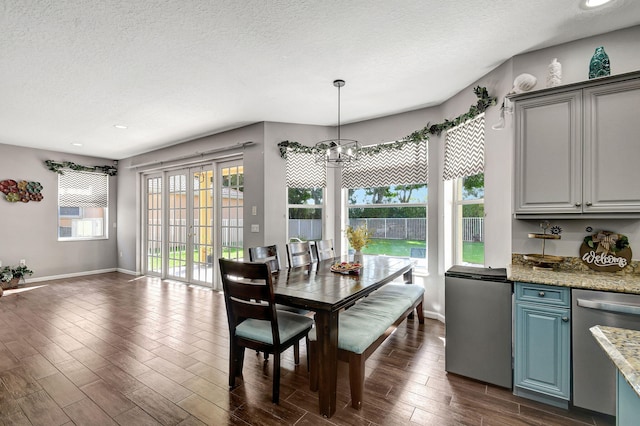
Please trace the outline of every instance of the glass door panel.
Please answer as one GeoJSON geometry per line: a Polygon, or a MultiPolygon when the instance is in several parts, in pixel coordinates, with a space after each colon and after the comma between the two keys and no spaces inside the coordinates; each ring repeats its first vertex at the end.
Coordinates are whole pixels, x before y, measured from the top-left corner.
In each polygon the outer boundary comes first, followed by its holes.
{"type": "Polygon", "coordinates": [[[168,176],[168,213],[167,262],[167,277],[182,280],[187,280],[187,266],[190,261],[189,251],[187,250],[188,218],[188,205],[187,176],[186,172],[171,172],[168,176]]]}
{"type": "Polygon", "coordinates": [[[163,208],[162,185],[162,176],[157,175],[155,176],[145,176],[145,182],[146,200],[145,235],[146,273],[152,275],[162,275],[162,261],[163,223],[162,216],[163,208]]]}
{"type": "Polygon", "coordinates": [[[220,164],[214,169],[210,164],[146,175],[143,180],[145,196],[143,266],[145,273],[171,279],[214,287],[216,258],[222,257],[239,260],[243,260],[243,171],[241,159],[220,164]]]}
{"type": "Polygon", "coordinates": [[[192,273],[191,281],[210,286],[213,284],[213,278],[214,240],[214,183],[213,170],[201,168],[197,170],[191,169],[192,183],[192,216],[191,220],[190,237],[193,248],[191,252],[193,256],[191,269],[192,273]]]}
{"type": "Polygon", "coordinates": [[[243,197],[244,185],[243,168],[241,160],[228,162],[219,164],[220,188],[220,204],[221,208],[220,221],[221,247],[221,256],[227,259],[243,260],[243,197]]]}

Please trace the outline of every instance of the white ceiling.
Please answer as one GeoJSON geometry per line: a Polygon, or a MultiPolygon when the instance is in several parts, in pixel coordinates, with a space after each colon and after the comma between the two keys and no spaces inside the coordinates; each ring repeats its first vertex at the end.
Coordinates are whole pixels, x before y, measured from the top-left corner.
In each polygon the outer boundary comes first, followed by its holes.
{"type": "Polygon", "coordinates": [[[439,104],[516,54],[635,25],[640,23],[640,0],[621,0],[600,10],[587,12],[579,7],[580,0],[257,0],[1,0],[0,11],[0,143],[118,159],[259,121],[272,121],[335,126],[337,119],[337,91],[331,82],[338,77],[348,82],[342,90],[342,123],[348,123],[439,104]],[[113,127],[117,123],[129,126],[125,131],[113,127]]]}

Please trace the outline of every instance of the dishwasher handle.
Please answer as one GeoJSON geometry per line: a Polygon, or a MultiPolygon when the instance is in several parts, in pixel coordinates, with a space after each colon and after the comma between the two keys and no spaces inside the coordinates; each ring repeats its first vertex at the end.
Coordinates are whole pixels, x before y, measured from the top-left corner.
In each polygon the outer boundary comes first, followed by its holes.
{"type": "Polygon", "coordinates": [[[640,316],[640,305],[621,303],[614,303],[607,301],[602,300],[582,299],[577,298],[577,306],[591,309],[608,311],[612,312],[625,314],[636,315],[640,316]]]}

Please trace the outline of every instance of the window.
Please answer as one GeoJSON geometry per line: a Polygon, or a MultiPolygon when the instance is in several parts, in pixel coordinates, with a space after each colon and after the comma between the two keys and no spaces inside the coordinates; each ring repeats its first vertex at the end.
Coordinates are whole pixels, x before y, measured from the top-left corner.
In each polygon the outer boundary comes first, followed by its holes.
{"type": "MultiPolygon", "coordinates": [[[[361,251],[366,254],[375,254],[415,258],[418,265],[426,268],[427,244],[427,202],[428,184],[427,140],[415,143],[408,143],[398,148],[374,146],[365,148],[358,162],[342,169],[342,186],[345,190],[347,213],[346,225],[357,226],[366,225],[372,234],[372,242],[361,251]]],[[[344,246],[348,247],[345,239],[344,246]]]]}
{"type": "Polygon", "coordinates": [[[420,266],[426,267],[427,239],[427,184],[413,184],[411,185],[394,185],[381,187],[353,188],[348,190],[348,225],[355,227],[363,225],[372,233],[371,243],[361,251],[366,254],[374,254],[415,258],[420,266]]]}
{"type": "Polygon", "coordinates": [[[324,205],[323,188],[288,188],[288,239],[297,238],[304,241],[317,240],[322,239],[322,225],[323,209],[324,205]]]}
{"type": "Polygon", "coordinates": [[[457,179],[454,184],[454,212],[455,264],[463,264],[484,265],[484,173],[457,179]]]}
{"type": "Polygon", "coordinates": [[[484,265],[484,132],[485,126],[484,113],[448,131],[445,138],[445,154],[443,179],[453,181],[454,192],[452,209],[453,213],[453,222],[452,227],[454,263],[463,264],[484,265]]]}
{"type": "Polygon", "coordinates": [[[313,154],[292,152],[287,152],[286,174],[288,197],[288,239],[297,238],[301,240],[322,240],[323,230],[324,188],[326,184],[326,167],[320,163],[316,163],[313,154]]]}
{"type": "Polygon", "coordinates": [[[64,174],[60,175],[58,181],[58,240],[102,239],[107,238],[108,183],[109,176],[105,174],[64,170],[64,174]]]}

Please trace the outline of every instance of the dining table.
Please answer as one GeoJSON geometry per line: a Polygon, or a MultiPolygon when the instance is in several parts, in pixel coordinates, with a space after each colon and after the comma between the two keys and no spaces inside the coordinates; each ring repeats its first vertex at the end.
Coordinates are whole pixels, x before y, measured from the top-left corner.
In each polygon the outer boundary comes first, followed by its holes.
{"type": "Polygon", "coordinates": [[[334,414],[336,409],[338,353],[338,328],[340,311],[347,308],[386,284],[403,276],[405,283],[412,283],[413,261],[408,258],[403,258],[384,256],[365,256],[358,262],[362,266],[356,273],[342,273],[332,271],[332,265],[348,260],[338,258],[317,262],[303,267],[283,269],[274,275],[273,283],[276,303],[314,312],[317,340],[319,367],[318,387],[319,413],[328,418],[334,414]]]}

